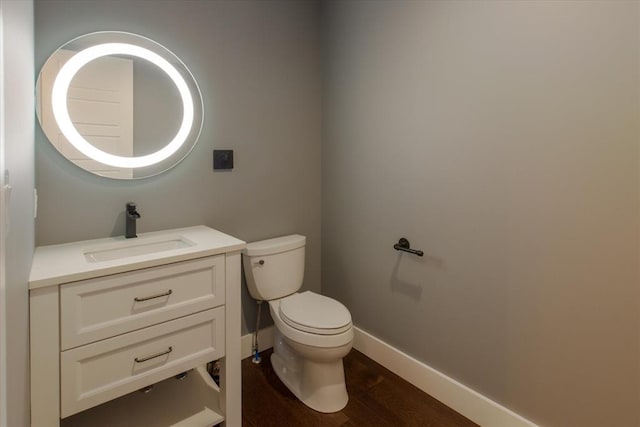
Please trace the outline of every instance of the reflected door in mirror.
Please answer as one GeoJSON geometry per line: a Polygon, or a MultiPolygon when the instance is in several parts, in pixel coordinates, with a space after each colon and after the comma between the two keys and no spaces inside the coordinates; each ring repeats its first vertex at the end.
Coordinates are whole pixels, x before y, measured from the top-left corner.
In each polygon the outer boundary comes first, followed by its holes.
{"type": "MultiPolygon", "coordinates": [[[[119,156],[133,157],[133,60],[109,56],[96,59],[82,68],[73,79],[69,89],[68,108],[74,126],[85,139],[101,150],[119,156]]],[[[41,75],[40,88],[40,113],[43,129],[47,135],[57,136],[51,141],[64,156],[81,167],[102,176],[124,179],[133,178],[133,170],[129,168],[119,168],[102,164],[86,157],[71,145],[65,138],[55,122],[51,105],[51,88],[59,70],[66,61],[77,52],[61,49],[55,53],[55,66],[45,67],[41,75]]]]}

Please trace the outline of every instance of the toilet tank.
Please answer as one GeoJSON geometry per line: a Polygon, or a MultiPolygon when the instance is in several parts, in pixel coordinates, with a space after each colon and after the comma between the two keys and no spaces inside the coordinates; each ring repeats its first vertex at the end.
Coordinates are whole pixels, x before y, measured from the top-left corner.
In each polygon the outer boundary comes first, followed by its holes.
{"type": "Polygon", "coordinates": [[[243,265],[249,292],[254,299],[266,301],[281,298],[294,293],[298,291],[302,285],[304,274],[305,244],[306,240],[305,236],[295,234],[292,235],[248,243],[243,253],[243,265]]]}

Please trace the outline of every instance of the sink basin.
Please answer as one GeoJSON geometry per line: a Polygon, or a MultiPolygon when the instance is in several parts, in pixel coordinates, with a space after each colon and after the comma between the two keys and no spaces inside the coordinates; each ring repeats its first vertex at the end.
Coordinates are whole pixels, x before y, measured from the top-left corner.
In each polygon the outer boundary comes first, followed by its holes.
{"type": "Polygon", "coordinates": [[[180,235],[167,236],[141,237],[109,243],[84,249],[84,256],[87,261],[92,262],[99,262],[108,261],[161,252],[189,247],[196,244],[180,235]]]}

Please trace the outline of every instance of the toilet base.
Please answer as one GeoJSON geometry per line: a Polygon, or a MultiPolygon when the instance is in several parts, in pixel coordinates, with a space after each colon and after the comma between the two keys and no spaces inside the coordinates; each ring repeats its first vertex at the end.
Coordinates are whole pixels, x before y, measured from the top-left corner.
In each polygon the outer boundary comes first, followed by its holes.
{"type": "Polygon", "coordinates": [[[289,390],[301,401],[309,407],[319,412],[330,413],[342,410],[348,404],[348,396],[345,383],[344,371],[342,359],[351,349],[351,344],[335,348],[315,348],[297,343],[289,343],[277,330],[274,345],[274,351],[271,357],[271,363],[276,374],[289,390]],[[312,356],[315,360],[311,360],[303,355],[312,356]]]}

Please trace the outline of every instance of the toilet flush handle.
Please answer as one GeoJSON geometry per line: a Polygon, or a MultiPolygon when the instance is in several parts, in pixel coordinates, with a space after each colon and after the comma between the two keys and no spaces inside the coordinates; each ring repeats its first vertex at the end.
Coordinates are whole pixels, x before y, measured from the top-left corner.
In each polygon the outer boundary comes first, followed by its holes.
{"type": "Polygon", "coordinates": [[[264,265],[265,263],[265,261],[263,260],[259,260],[258,263],[260,265],[264,265]]]}

